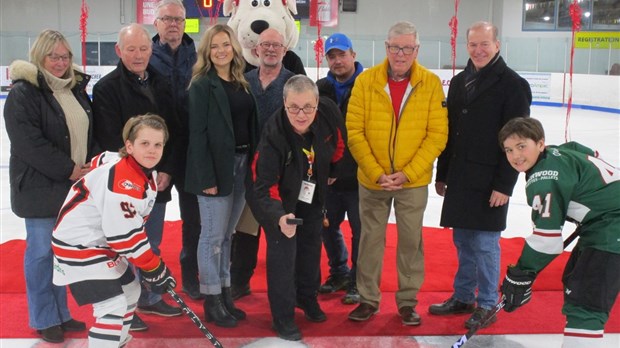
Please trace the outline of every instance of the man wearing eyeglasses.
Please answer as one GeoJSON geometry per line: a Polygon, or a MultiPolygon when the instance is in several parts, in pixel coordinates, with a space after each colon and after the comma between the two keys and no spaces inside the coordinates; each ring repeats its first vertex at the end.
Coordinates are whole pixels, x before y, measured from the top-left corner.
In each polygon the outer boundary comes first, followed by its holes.
{"type": "Polygon", "coordinates": [[[453,284],[454,290],[452,296],[442,303],[430,305],[429,312],[436,315],[448,315],[473,313],[464,325],[468,328],[480,325],[488,326],[497,320],[494,315],[485,323],[480,322],[498,301],[498,284],[500,276],[500,234],[506,227],[509,197],[517,180],[518,172],[511,167],[497,141],[500,129],[512,118],[529,116],[532,96],[528,82],[507,66],[500,54],[500,45],[497,28],[489,22],[476,22],[467,31],[467,49],[470,58],[465,69],[451,80],[448,96],[449,134],[450,138],[448,145],[438,160],[435,187],[437,194],[444,197],[440,225],[453,228],[453,240],[458,256],[458,267],[453,284]]]}
{"type": "Polygon", "coordinates": [[[179,209],[182,222],[182,246],[180,257],[182,284],[182,291],[188,294],[190,298],[197,300],[203,297],[199,292],[197,249],[201,228],[198,204],[196,196],[185,191],[184,186],[187,149],[189,136],[188,119],[188,87],[191,76],[192,68],[197,59],[194,41],[190,36],[184,33],[186,10],[181,0],[161,0],[156,9],[156,18],[154,25],[158,32],[152,39],[152,54],[150,63],[155,70],[168,81],[173,102],[180,123],[176,133],[170,135],[175,141],[175,151],[176,165],[172,174],[173,182],[178,193],[179,209]]]}
{"type": "Polygon", "coordinates": [[[346,121],[349,140],[349,149],[358,165],[360,212],[362,226],[357,265],[357,285],[360,296],[360,304],[349,315],[349,319],[355,321],[366,321],[378,312],[381,297],[380,284],[387,225],[392,205],[395,209],[398,238],[396,258],[399,289],[395,295],[399,314],[403,325],[421,325],[421,319],[415,308],[418,303],[417,296],[424,278],[424,264],[422,234],[422,224],[434,162],[446,145],[448,129],[447,112],[444,93],[439,78],[421,65],[416,60],[420,44],[416,28],[412,23],[403,21],[395,24],[390,28],[385,44],[387,59],[382,63],[363,72],[357,77],[348,106],[346,121]]]}
{"type": "MultiPolygon", "coordinates": [[[[260,34],[255,51],[259,59],[259,67],[245,73],[246,79],[250,85],[251,91],[256,100],[258,112],[258,119],[259,135],[267,121],[275,112],[282,109],[283,103],[283,87],[287,80],[295,74],[283,67],[283,58],[287,50],[284,44],[284,36],[273,28],[268,28],[260,34]]],[[[239,227],[233,237],[233,241],[231,261],[231,290],[232,298],[236,300],[251,293],[249,283],[257,264],[257,256],[259,247],[260,231],[256,222],[247,224],[253,227],[252,230],[241,230],[239,227]]],[[[245,212],[239,221],[254,219],[245,212]]]]}
{"type": "Polygon", "coordinates": [[[264,126],[247,181],[246,197],[253,213],[264,230],[267,243],[267,275],[268,295],[273,321],[272,327],[282,339],[297,341],[301,339],[301,333],[295,322],[295,307],[303,309],[306,320],[313,322],[322,322],[328,319],[316,300],[320,284],[321,230],[323,223],[323,210],[325,205],[327,186],[335,181],[338,175],[338,163],[342,157],[346,140],[344,126],[337,107],[329,98],[320,98],[316,84],[307,76],[295,75],[286,82],[283,91],[284,106],[268,119],[264,126]]]}

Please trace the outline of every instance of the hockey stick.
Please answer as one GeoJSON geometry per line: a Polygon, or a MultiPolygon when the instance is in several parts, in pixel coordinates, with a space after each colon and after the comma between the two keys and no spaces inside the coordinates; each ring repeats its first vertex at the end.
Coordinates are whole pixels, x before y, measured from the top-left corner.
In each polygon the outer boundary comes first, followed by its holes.
{"type": "Polygon", "coordinates": [[[475,325],[468,330],[466,334],[465,334],[456,342],[452,346],[452,348],[458,348],[463,346],[480,328],[485,326],[486,323],[502,309],[505,305],[505,299],[502,295],[502,298],[495,306],[493,310],[488,312],[480,321],[478,325],[475,325]]]}
{"type": "MultiPolygon", "coordinates": [[[[467,331],[459,340],[452,345],[452,348],[458,348],[464,346],[465,344],[480,328],[485,326],[485,324],[505,306],[505,298],[503,294],[501,299],[495,306],[492,312],[488,312],[486,316],[482,318],[479,324],[474,326],[467,331]]],[[[563,243],[563,248],[567,247],[579,236],[581,224],[580,226],[578,223],[576,228],[573,232],[563,243]]]]}
{"type": "Polygon", "coordinates": [[[215,337],[204,325],[197,315],[192,311],[178,294],[169,286],[166,290],[175,301],[179,304],[181,308],[198,328],[201,330],[213,345],[215,347],[223,347],[221,343],[215,337]]]}

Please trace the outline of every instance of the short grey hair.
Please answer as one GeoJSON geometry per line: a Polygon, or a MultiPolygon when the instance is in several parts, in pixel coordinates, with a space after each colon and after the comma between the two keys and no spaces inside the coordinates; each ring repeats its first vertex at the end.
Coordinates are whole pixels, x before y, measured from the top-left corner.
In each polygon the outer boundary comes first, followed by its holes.
{"type": "Polygon", "coordinates": [[[408,21],[399,21],[390,27],[387,38],[388,40],[396,36],[413,34],[415,39],[415,46],[420,44],[418,32],[416,26],[412,23],[408,21]]]}
{"type": "Polygon", "coordinates": [[[316,98],[319,98],[319,93],[318,88],[315,82],[306,75],[298,74],[288,79],[284,86],[283,91],[284,101],[290,92],[301,94],[307,91],[312,91],[316,98]]]}
{"type": "Polygon", "coordinates": [[[119,32],[117,42],[118,47],[122,49],[123,45],[123,41],[128,32],[134,30],[141,30],[149,42],[150,42],[151,38],[150,34],[146,28],[141,24],[136,23],[132,23],[122,28],[119,32]]]}
{"type": "Polygon", "coordinates": [[[499,33],[498,27],[489,22],[483,21],[478,21],[473,24],[467,29],[466,34],[466,38],[468,42],[468,40],[469,34],[471,30],[476,29],[491,29],[493,34],[493,38],[495,42],[498,41],[499,33]]]}
{"type": "Polygon", "coordinates": [[[186,13],[186,9],[184,5],[182,0],[161,0],[158,4],[156,8],[156,17],[159,18],[160,16],[160,12],[161,8],[162,8],[169,5],[173,5],[181,7],[183,9],[184,17],[186,13]]]}

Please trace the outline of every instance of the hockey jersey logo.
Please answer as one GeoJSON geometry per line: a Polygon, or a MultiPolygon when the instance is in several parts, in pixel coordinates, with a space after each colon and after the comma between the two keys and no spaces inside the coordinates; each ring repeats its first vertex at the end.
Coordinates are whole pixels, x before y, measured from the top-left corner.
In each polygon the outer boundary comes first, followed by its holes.
{"type": "Polygon", "coordinates": [[[135,190],[139,192],[141,192],[145,189],[143,187],[139,187],[141,186],[135,184],[129,180],[126,179],[119,182],[119,186],[121,189],[128,190],[135,190]]]}
{"type": "MultiPolygon", "coordinates": [[[[142,199],[146,198],[146,191],[150,183],[149,179],[146,176],[135,160],[129,157],[126,161],[120,161],[110,168],[108,187],[111,191],[132,197],[138,199],[142,199]]],[[[156,191],[156,185],[152,188],[156,191]]]]}

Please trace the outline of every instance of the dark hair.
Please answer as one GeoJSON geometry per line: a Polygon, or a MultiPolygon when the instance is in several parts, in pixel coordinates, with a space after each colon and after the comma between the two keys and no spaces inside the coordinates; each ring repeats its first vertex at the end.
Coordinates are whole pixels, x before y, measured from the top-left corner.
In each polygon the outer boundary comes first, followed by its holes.
{"type": "MultiPolygon", "coordinates": [[[[164,135],[164,143],[167,142],[169,135],[167,127],[163,118],[155,114],[147,113],[147,114],[135,116],[129,119],[124,126],[122,133],[123,142],[128,140],[132,142],[136,139],[138,131],[146,127],[163,131],[164,135]]],[[[119,155],[122,157],[127,157],[127,152],[124,145],[119,151],[119,155]]]]}
{"type": "Polygon", "coordinates": [[[503,144],[505,140],[512,136],[516,136],[525,139],[531,139],[536,142],[545,139],[544,129],[540,121],[534,118],[528,117],[518,117],[510,120],[503,126],[498,135],[499,143],[500,147],[503,149],[504,145],[503,144]]]}

